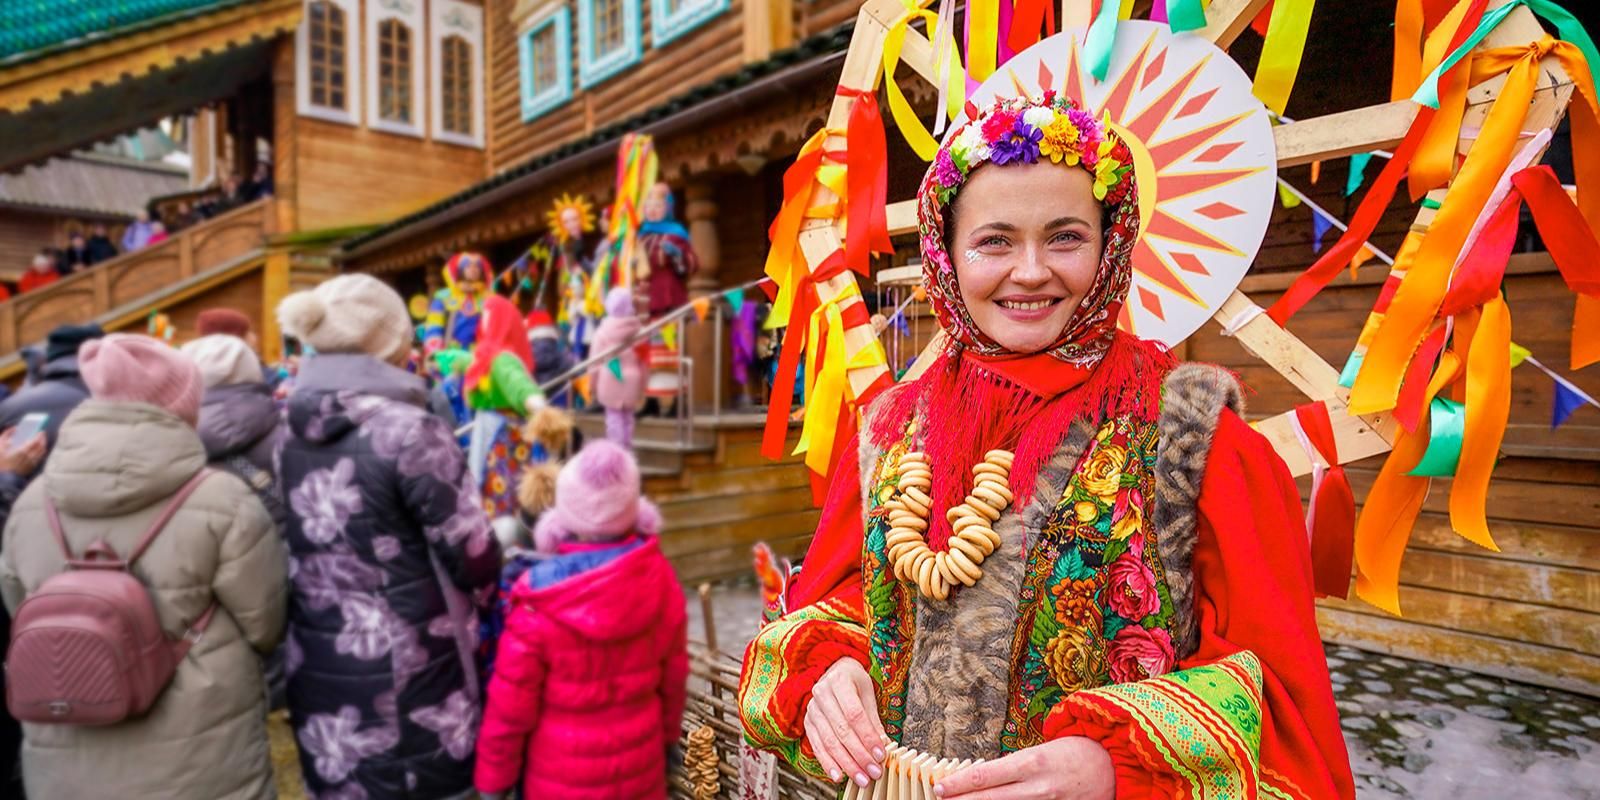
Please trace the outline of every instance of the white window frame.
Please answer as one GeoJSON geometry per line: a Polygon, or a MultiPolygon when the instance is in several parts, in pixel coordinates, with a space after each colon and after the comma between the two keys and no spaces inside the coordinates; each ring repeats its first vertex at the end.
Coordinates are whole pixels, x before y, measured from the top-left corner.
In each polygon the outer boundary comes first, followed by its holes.
{"type": "Polygon", "coordinates": [[[368,0],[365,27],[365,73],[367,127],[374,130],[423,138],[427,115],[422,68],[427,55],[427,40],[422,0],[368,0]],[[387,20],[396,20],[410,28],[412,49],[411,56],[412,122],[405,123],[381,119],[380,64],[380,25],[387,20]]]}
{"type": "Polygon", "coordinates": [[[479,148],[484,146],[484,96],[487,83],[484,79],[484,34],[483,11],[481,7],[456,0],[432,0],[429,39],[431,114],[433,138],[439,141],[479,148]],[[471,114],[472,134],[468,135],[446,130],[444,126],[443,81],[443,41],[450,36],[458,36],[466,40],[471,48],[469,85],[472,92],[471,114]]]}
{"type": "MultiPolygon", "coordinates": [[[[346,108],[342,110],[313,104],[311,100],[311,69],[309,32],[310,20],[309,11],[305,12],[296,32],[296,106],[299,115],[347,125],[358,125],[363,92],[357,64],[357,54],[361,48],[360,5],[359,0],[323,0],[341,11],[345,16],[345,30],[344,65],[346,108]]],[[[305,0],[304,6],[307,10],[314,0],[305,0]]]]}
{"type": "Polygon", "coordinates": [[[518,35],[520,107],[523,122],[530,122],[569,101],[573,95],[570,9],[563,5],[531,20],[518,35]],[[534,94],[533,67],[534,62],[533,43],[535,35],[554,25],[555,59],[557,79],[555,85],[541,93],[534,94]]]}
{"type": "Polygon", "coordinates": [[[730,0],[680,0],[679,8],[673,11],[670,7],[671,0],[652,0],[652,48],[660,48],[699,27],[728,9],[730,0]]]}
{"type": "Polygon", "coordinates": [[[613,53],[601,57],[594,53],[594,0],[578,0],[579,15],[578,28],[579,52],[579,86],[588,89],[605,81],[624,69],[639,62],[642,57],[642,37],[641,0],[621,0],[624,32],[623,46],[613,53]]]}

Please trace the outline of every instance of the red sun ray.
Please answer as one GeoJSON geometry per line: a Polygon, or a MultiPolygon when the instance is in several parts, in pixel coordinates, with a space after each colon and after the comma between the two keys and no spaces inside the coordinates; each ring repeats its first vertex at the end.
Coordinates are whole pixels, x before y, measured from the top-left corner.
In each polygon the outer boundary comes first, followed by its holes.
{"type": "Polygon", "coordinates": [[[1195,212],[1212,220],[1220,220],[1246,213],[1241,209],[1222,201],[1217,201],[1199,208],[1195,212]]]}
{"type": "Polygon", "coordinates": [[[1141,89],[1148,88],[1161,73],[1164,69],[1165,65],[1165,57],[1168,51],[1164,47],[1154,58],[1146,68],[1143,74],[1143,78],[1140,84],[1141,89]]]}
{"type": "Polygon", "coordinates": [[[1199,72],[1209,61],[1209,56],[1196,64],[1180,77],[1141,113],[1124,126],[1142,140],[1147,141],[1169,117],[1173,108],[1188,90],[1199,72]]]}
{"type": "Polygon", "coordinates": [[[1142,287],[1137,287],[1137,292],[1141,305],[1153,315],[1159,319],[1165,320],[1164,311],[1159,296],[1152,292],[1142,287]]]}
{"type": "Polygon", "coordinates": [[[1149,150],[1154,163],[1160,167],[1174,162],[1197,149],[1248,117],[1249,111],[1218,121],[1159,143],[1150,143],[1149,150]]]}
{"type": "Polygon", "coordinates": [[[1177,115],[1179,118],[1189,116],[1198,112],[1204,108],[1220,89],[1213,88],[1205,92],[1192,98],[1184,104],[1177,115]]]}
{"type": "Polygon", "coordinates": [[[1136,327],[1128,305],[1124,304],[1121,308],[1118,314],[1118,327],[1125,332],[1132,334],[1137,335],[1136,327]]]}
{"type": "Polygon", "coordinates": [[[1144,232],[1145,236],[1156,237],[1201,248],[1234,255],[1242,255],[1240,251],[1223,241],[1188,223],[1181,220],[1169,213],[1156,213],[1144,232]]]}
{"type": "Polygon", "coordinates": [[[1065,95],[1076,103],[1082,104],[1084,100],[1082,81],[1078,59],[1078,42],[1074,39],[1070,44],[1068,54],[1068,61],[1064,73],[1065,84],[1063,88],[1065,95]]]}
{"type": "Polygon", "coordinates": [[[1226,158],[1243,145],[1244,141],[1234,141],[1213,145],[1197,156],[1196,162],[1216,163],[1226,158]]]}
{"type": "Polygon", "coordinates": [[[1173,292],[1188,301],[1201,304],[1200,298],[1177,273],[1173,266],[1142,236],[1135,245],[1132,255],[1132,261],[1136,273],[1173,292]]]}
{"type": "Polygon", "coordinates": [[[1132,62],[1116,79],[1115,83],[1102,102],[1096,114],[1100,116],[1108,112],[1113,120],[1119,120],[1126,117],[1127,106],[1134,88],[1135,79],[1141,72],[1155,37],[1153,32],[1142,46],[1132,62]]]}
{"type": "Polygon", "coordinates": [[[1203,276],[1210,276],[1211,274],[1199,257],[1189,253],[1173,252],[1171,256],[1173,261],[1177,264],[1178,268],[1186,272],[1203,276]]]}
{"type": "Polygon", "coordinates": [[[1049,69],[1045,60],[1041,58],[1039,62],[1038,71],[1038,85],[1042,92],[1054,88],[1054,77],[1049,69]]]}
{"type": "Polygon", "coordinates": [[[1178,174],[1157,172],[1157,188],[1159,201],[1163,203],[1189,196],[1207,190],[1220,187],[1260,172],[1262,167],[1242,168],[1202,171],[1178,174]]]}

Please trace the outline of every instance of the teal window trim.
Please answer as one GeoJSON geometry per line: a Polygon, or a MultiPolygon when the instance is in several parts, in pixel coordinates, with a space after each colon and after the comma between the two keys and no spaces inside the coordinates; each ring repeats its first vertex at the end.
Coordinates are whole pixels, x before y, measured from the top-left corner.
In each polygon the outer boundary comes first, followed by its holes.
{"type": "Polygon", "coordinates": [[[561,7],[545,19],[520,34],[518,41],[522,121],[530,122],[571,100],[573,92],[571,69],[571,30],[570,9],[561,7]],[[535,61],[534,42],[536,36],[554,25],[555,62],[557,79],[554,85],[541,92],[535,93],[533,70],[535,61]]]}
{"type": "Polygon", "coordinates": [[[679,0],[679,7],[674,11],[670,6],[672,0],[652,0],[652,47],[661,48],[683,35],[692,31],[727,10],[730,4],[729,0],[679,0]]]}
{"type": "Polygon", "coordinates": [[[612,53],[597,55],[594,51],[595,22],[594,17],[594,0],[578,0],[579,14],[578,38],[579,42],[579,85],[586,90],[608,79],[624,69],[639,62],[642,56],[642,33],[641,0],[621,0],[624,32],[624,44],[612,53]]]}

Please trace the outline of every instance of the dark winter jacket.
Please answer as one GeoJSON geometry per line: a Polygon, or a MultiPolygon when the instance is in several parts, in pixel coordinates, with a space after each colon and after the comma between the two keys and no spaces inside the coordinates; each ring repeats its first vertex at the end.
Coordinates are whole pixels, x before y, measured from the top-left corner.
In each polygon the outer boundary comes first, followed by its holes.
{"type": "Polygon", "coordinates": [[[563,340],[557,337],[543,337],[531,339],[531,349],[535,364],[534,380],[542,387],[574,366],[576,362],[563,340]]]}
{"type": "Polygon", "coordinates": [[[283,429],[282,418],[268,385],[261,383],[219,386],[207,389],[204,394],[197,430],[212,464],[237,474],[248,483],[252,482],[249,476],[242,474],[245,470],[236,468],[237,460],[241,459],[256,470],[271,476],[274,470],[273,454],[283,429]]]}
{"type": "Polygon", "coordinates": [[[0,431],[15,426],[27,413],[42,412],[50,415],[45,430],[50,448],[54,446],[59,429],[71,411],[88,398],[89,392],[80,374],[77,355],[64,355],[47,361],[41,369],[39,382],[20,391],[0,404],[0,431]]]}
{"type": "Polygon", "coordinates": [[[470,791],[480,705],[474,654],[477,606],[487,605],[498,575],[500,554],[461,451],[447,423],[426,411],[426,392],[420,378],[366,356],[325,354],[305,360],[288,405],[289,432],[279,454],[280,477],[290,505],[288,537],[293,585],[288,658],[289,702],[307,788],[317,797],[441,798],[470,791]]]}

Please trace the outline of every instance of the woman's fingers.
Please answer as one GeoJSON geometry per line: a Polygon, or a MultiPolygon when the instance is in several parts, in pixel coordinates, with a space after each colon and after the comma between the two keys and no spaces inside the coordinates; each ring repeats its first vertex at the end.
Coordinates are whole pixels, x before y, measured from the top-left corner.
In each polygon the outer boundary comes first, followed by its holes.
{"type": "Polygon", "coordinates": [[[862,711],[861,716],[864,726],[857,728],[858,734],[870,748],[875,762],[881,763],[885,757],[883,745],[887,737],[877,711],[877,704],[874,685],[871,677],[863,668],[851,672],[854,702],[862,711]]]}
{"type": "Polygon", "coordinates": [[[865,698],[858,681],[852,680],[849,686],[841,687],[836,697],[841,712],[853,735],[847,742],[859,742],[861,750],[858,755],[868,758],[870,777],[875,779],[882,774],[877,767],[884,757],[882,746],[884,735],[877,715],[875,698],[872,693],[870,677],[865,677],[866,685],[865,698]]]}
{"type": "Polygon", "coordinates": [[[807,740],[825,774],[832,780],[836,782],[844,779],[844,770],[835,752],[838,745],[834,738],[827,728],[827,723],[816,709],[817,705],[814,695],[804,719],[807,740]]]}
{"type": "Polygon", "coordinates": [[[810,705],[820,713],[828,733],[837,745],[836,752],[840,766],[850,779],[861,785],[880,776],[881,771],[871,753],[871,747],[856,734],[856,726],[861,723],[852,718],[853,714],[844,710],[843,701],[855,702],[854,688],[830,681],[825,684],[820,681],[815,691],[810,705]]]}
{"type": "Polygon", "coordinates": [[[955,772],[935,783],[935,794],[942,798],[958,798],[962,800],[997,800],[1014,797],[1021,798],[1022,794],[995,794],[1000,790],[1020,790],[1021,786],[1018,782],[1023,776],[1022,757],[1027,751],[1020,751],[994,761],[981,762],[955,772]]]}

